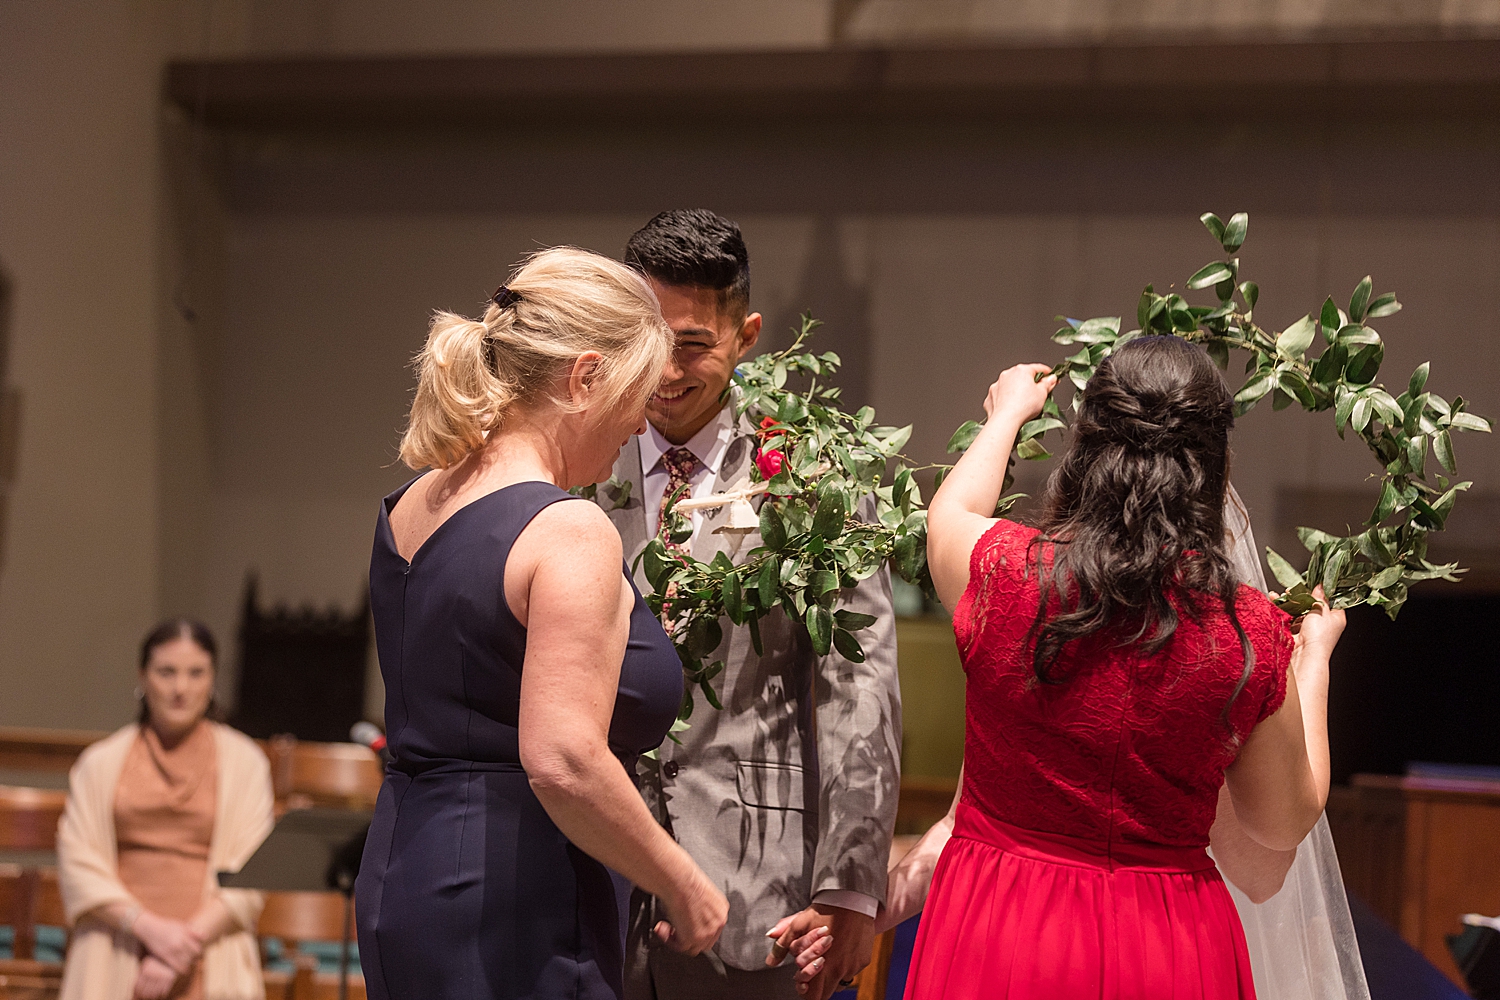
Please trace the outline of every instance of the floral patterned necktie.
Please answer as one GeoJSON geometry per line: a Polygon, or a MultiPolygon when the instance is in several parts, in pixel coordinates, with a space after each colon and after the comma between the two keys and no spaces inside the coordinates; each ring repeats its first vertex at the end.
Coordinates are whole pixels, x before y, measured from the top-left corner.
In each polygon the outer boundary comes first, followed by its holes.
{"type": "Polygon", "coordinates": [[[664,452],[660,459],[660,465],[668,472],[668,481],[663,493],[658,513],[658,536],[662,538],[668,550],[675,552],[686,552],[682,545],[671,540],[668,529],[667,506],[668,502],[679,489],[690,484],[690,478],[699,465],[697,457],[686,447],[677,447],[664,452]]]}

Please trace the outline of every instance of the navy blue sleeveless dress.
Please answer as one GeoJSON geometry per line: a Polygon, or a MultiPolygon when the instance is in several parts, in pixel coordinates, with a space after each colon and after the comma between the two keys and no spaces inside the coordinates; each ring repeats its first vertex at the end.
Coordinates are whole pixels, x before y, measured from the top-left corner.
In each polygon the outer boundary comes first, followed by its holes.
{"type": "MultiPolygon", "coordinates": [[[[407,563],[397,552],[387,517],[411,483],[385,498],[380,510],[371,564],[370,587],[378,653],[385,684],[387,733],[394,760],[387,768],[356,885],[359,951],[370,1000],[529,998],[616,1000],[622,993],[625,881],[572,845],[553,823],[530,788],[519,758],[517,716],[527,633],[507,608],[503,586],[507,557],[516,538],[542,508],[575,498],[551,484],[524,481],[483,496],[449,516],[407,563]]],[[[683,682],[680,660],[637,591],[608,744],[633,778],[636,756],[660,745],[679,709],[683,682]]]]}

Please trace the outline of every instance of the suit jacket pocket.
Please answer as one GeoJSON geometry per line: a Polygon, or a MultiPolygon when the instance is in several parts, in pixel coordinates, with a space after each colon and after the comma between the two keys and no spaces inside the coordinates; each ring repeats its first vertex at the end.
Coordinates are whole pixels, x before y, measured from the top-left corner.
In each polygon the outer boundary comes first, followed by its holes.
{"type": "Polygon", "coordinates": [[[792,765],[752,761],[739,761],[737,765],[737,790],[742,803],[750,807],[800,811],[804,809],[804,774],[802,768],[792,765]]]}

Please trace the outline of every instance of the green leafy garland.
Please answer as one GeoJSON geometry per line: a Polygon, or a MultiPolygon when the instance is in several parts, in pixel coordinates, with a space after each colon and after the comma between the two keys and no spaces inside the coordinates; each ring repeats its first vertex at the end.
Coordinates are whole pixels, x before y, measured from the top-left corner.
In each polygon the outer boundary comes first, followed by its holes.
{"type": "MultiPolygon", "coordinates": [[[[1278,333],[1267,332],[1252,319],[1260,288],[1252,281],[1241,281],[1239,258],[1233,256],[1245,242],[1249,215],[1238,212],[1226,222],[1209,212],[1200,218],[1228,258],[1207,264],[1187,279],[1188,290],[1214,289],[1218,306],[1194,306],[1178,294],[1160,295],[1147,285],[1137,305],[1138,328],[1121,334],[1119,316],[1069,321],[1052,336],[1056,342],[1081,348],[1052,370],[1083,390],[1100,361],[1119,346],[1141,335],[1172,335],[1203,345],[1221,369],[1227,370],[1231,348],[1248,352],[1246,382],[1234,397],[1237,417],[1269,395],[1277,411],[1296,402],[1312,413],[1332,409],[1340,438],[1350,429],[1364,441],[1383,468],[1381,491],[1363,532],[1342,537],[1302,526],[1296,532],[1311,556],[1305,573],[1268,547],[1265,556],[1283,590],[1276,603],[1295,616],[1313,607],[1312,589],[1320,583],[1336,608],[1378,604],[1394,619],[1406,599],[1410,583],[1431,579],[1457,580],[1457,563],[1437,565],[1425,559],[1429,533],[1442,530],[1459,494],[1472,485],[1447,479],[1456,473],[1452,431],[1492,431],[1489,419],[1468,412],[1462,396],[1449,401],[1426,389],[1430,364],[1419,365],[1398,397],[1376,381],[1384,353],[1382,338],[1368,323],[1401,310],[1394,292],[1375,296],[1370,276],[1359,282],[1345,311],[1329,297],[1316,315],[1309,313],[1278,333]],[[1429,483],[1426,467],[1429,445],[1442,471],[1429,483]],[[1315,360],[1306,355],[1319,338],[1326,346],[1315,360]]],[[[1042,416],[1021,428],[1015,454],[1028,460],[1050,457],[1040,438],[1046,431],[1065,427],[1062,415],[1051,398],[1042,416]]],[[[950,453],[966,450],[981,426],[972,420],[959,428],[948,445],[950,453]]]]}
{"type": "MultiPolygon", "coordinates": [[[[689,682],[680,715],[684,721],[692,714],[694,686],[714,708],[722,707],[710,682],[725,668],[722,660],[707,662],[722,642],[721,617],[748,628],[757,654],[762,652],[759,621],[776,608],[805,625],[814,651],[823,656],[832,650],[857,663],[866,657],[855,633],[875,623],[874,617],[834,608],[840,592],[874,575],[887,561],[902,578],[931,590],[926,564],[926,513],[912,467],[900,453],[912,429],[877,425],[870,406],[849,414],[839,408],[840,389],[823,381],[835,374],[841,361],[831,352],[816,356],[803,348],[819,323],[805,314],[793,344],[783,351],[761,355],[741,366],[733,376],[732,396],[737,420],[747,414],[760,425],[753,495],[766,494],[753,521],[763,541],[737,566],[722,551],[710,562],[698,561],[654,538],[641,553],[645,574],[654,591],[647,599],[654,612],[668,624],[689,682]],[[865,499],[873,497],[874,519],[866,522],[853,515],[865,499]],[[788,376],[803,376],[810,382],[804,391],[787,388],[788,376]]],[[[681,489],[668,501],[668,533],[673,543],[685,544],[693,533],[690,518],[681,508],[701,501],[683,501],[681,489]]]]}
{"type": "MultiPolygon", "coordinates": [[[[668,626],[688,680],[675,734],[692,714],[695,687],[714,708],[722,707],[711,682],[725,668],[723,660],[708,661],[723,641],[721,617],[748,628],[757,654],[763,651],[758,622],[777,607],[805,626],[816,654],[836,652],[857,663],[866,657],[856,634],[876,619],[834,607],[841,589],[856,586],[888,562],[896,574],[933,595],[926,560],[926,511],[913,473],[933,467],[938,485],[952,466],[915,466],[901,451],[912,429],[877,425],[870,406],[849,414],[839,408],[839,389],[827,382],[841,365],[835,353],[813,354],[804,348],[819,323],[805,314],[792,346],[743,363],[733,377],[734,416],[758,422],[760,443],[750,489],[704,501],[670,497],[665,517],[673,549],[659,537],[648,542],[640,557],[653,591],[646,600],[668,626]],[[737,566],[723,553],[704,563],[676,548],[693,534],[687,508],[741,504],[736,530],[759,530],[762,542],[737,566]],[[854,517],[857,507],[872,497],[874,520],[854,517]],[[787,388],[791,375],[808,379],[807,389],[787,388]],[[747,504],[764,493],[758,514],[747,504]]],[[[1137,328],[1123,333],[1119,316],[1067,321],[1052,340],[1079,349],[1052,369],[1082,391],[1105,356],[1138,335],[1173,335],[1203,346],[1221,369],[1227,370],[1231,348],[1247,352],[1247,381],[1234,397],[1238,416],[1269,395],[1276,410],[1298,403],[1311,412],[1333,409],[1338,434],[1357,433],[1384,468],[1379,499],[1362,532],[1346,537],[1300,527],[1297,534],[1312,556],[1303,574],[1269,547],[1266,559],[1285,592],[1274,597],[1283,609],[1297,616],[1312,607],[1311,589],[1321,582],[1335,607],[1378,604],[1394,619],[1412,583],[1429,579],[1456,580],[1463,569],[1426,560],[1428,534],[1441,530],[1466,482],[1449,482],[1456,471],[1452,431],[1492,431],[1490,420],[1468,412],[1462,396],[1449,401],[1426,389],[1430,365],[1419,365],[1398,397],[1376,381],[1385,348],[1370,322],[1402,308],[1392,292],[1375,297],[1369,276],[1356,286],[1346,311],[1327,298],[1316,316],[1310,313],[1280,332],[1269,332],[1253,321],[1259,286],[1241,278],[1237,252],[1245,241],[1249,216],[1236,213],[1227,223],[1208,212],[1200,219],[1227,254],[1191,275],[1188,290],[1214,289],[1217,306],[1190,305],[1180,294],[1160,295],[1147,285],[1137,306],[1137,328]],[[1443,472],[1429,483],[1426,466],[1429,446],[1443,472]],[[1315,360],[1306,354],[1320,337],[1326,346],[1315,360]]],[[[1010,463],[1051,457],[1041,438],[1068,425],[1054,397],[1049,397],[1041,414],[1021,427],[1010,463]]],[[[949,453],[966,451],[982,425],[969,420],[952,435],[949,453]]],[[[618,506],[628,498],[628,483],[602,487],[618,506]]],[[[1008,494],[997,503],[997,517],[1025,494],[1008,494]]]]}

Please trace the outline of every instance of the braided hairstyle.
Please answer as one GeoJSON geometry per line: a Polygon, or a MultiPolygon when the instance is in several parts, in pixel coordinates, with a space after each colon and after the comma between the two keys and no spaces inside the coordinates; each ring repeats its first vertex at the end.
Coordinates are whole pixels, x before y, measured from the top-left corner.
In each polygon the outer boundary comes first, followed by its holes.
{"type": "Polygon", "coordinates": [[[1162,649],[1179,625],[1179,608],[1196,621],[1209,594],[1221,601],[1241,642],[1245,664],[1230,705],[1248,680],[1254,663],[1253,650],[1234,610],[1238,581],[1224,546],[1223,508],[1228,484],[1228,433],[1233,424],[1233,398],[1206,353],[1175,336],[1150,336],[1130,340],[1101,362],[1084,391],[1071,449],[1047,483],[1041,533],[1032,541],[1042,597],[1029,633],[1035,674],[1043,683],[1061,683],[1055,664],[1067,644],[1110,629],[1126,645],[1141,644],[1148,653],[1162,649]]]}

